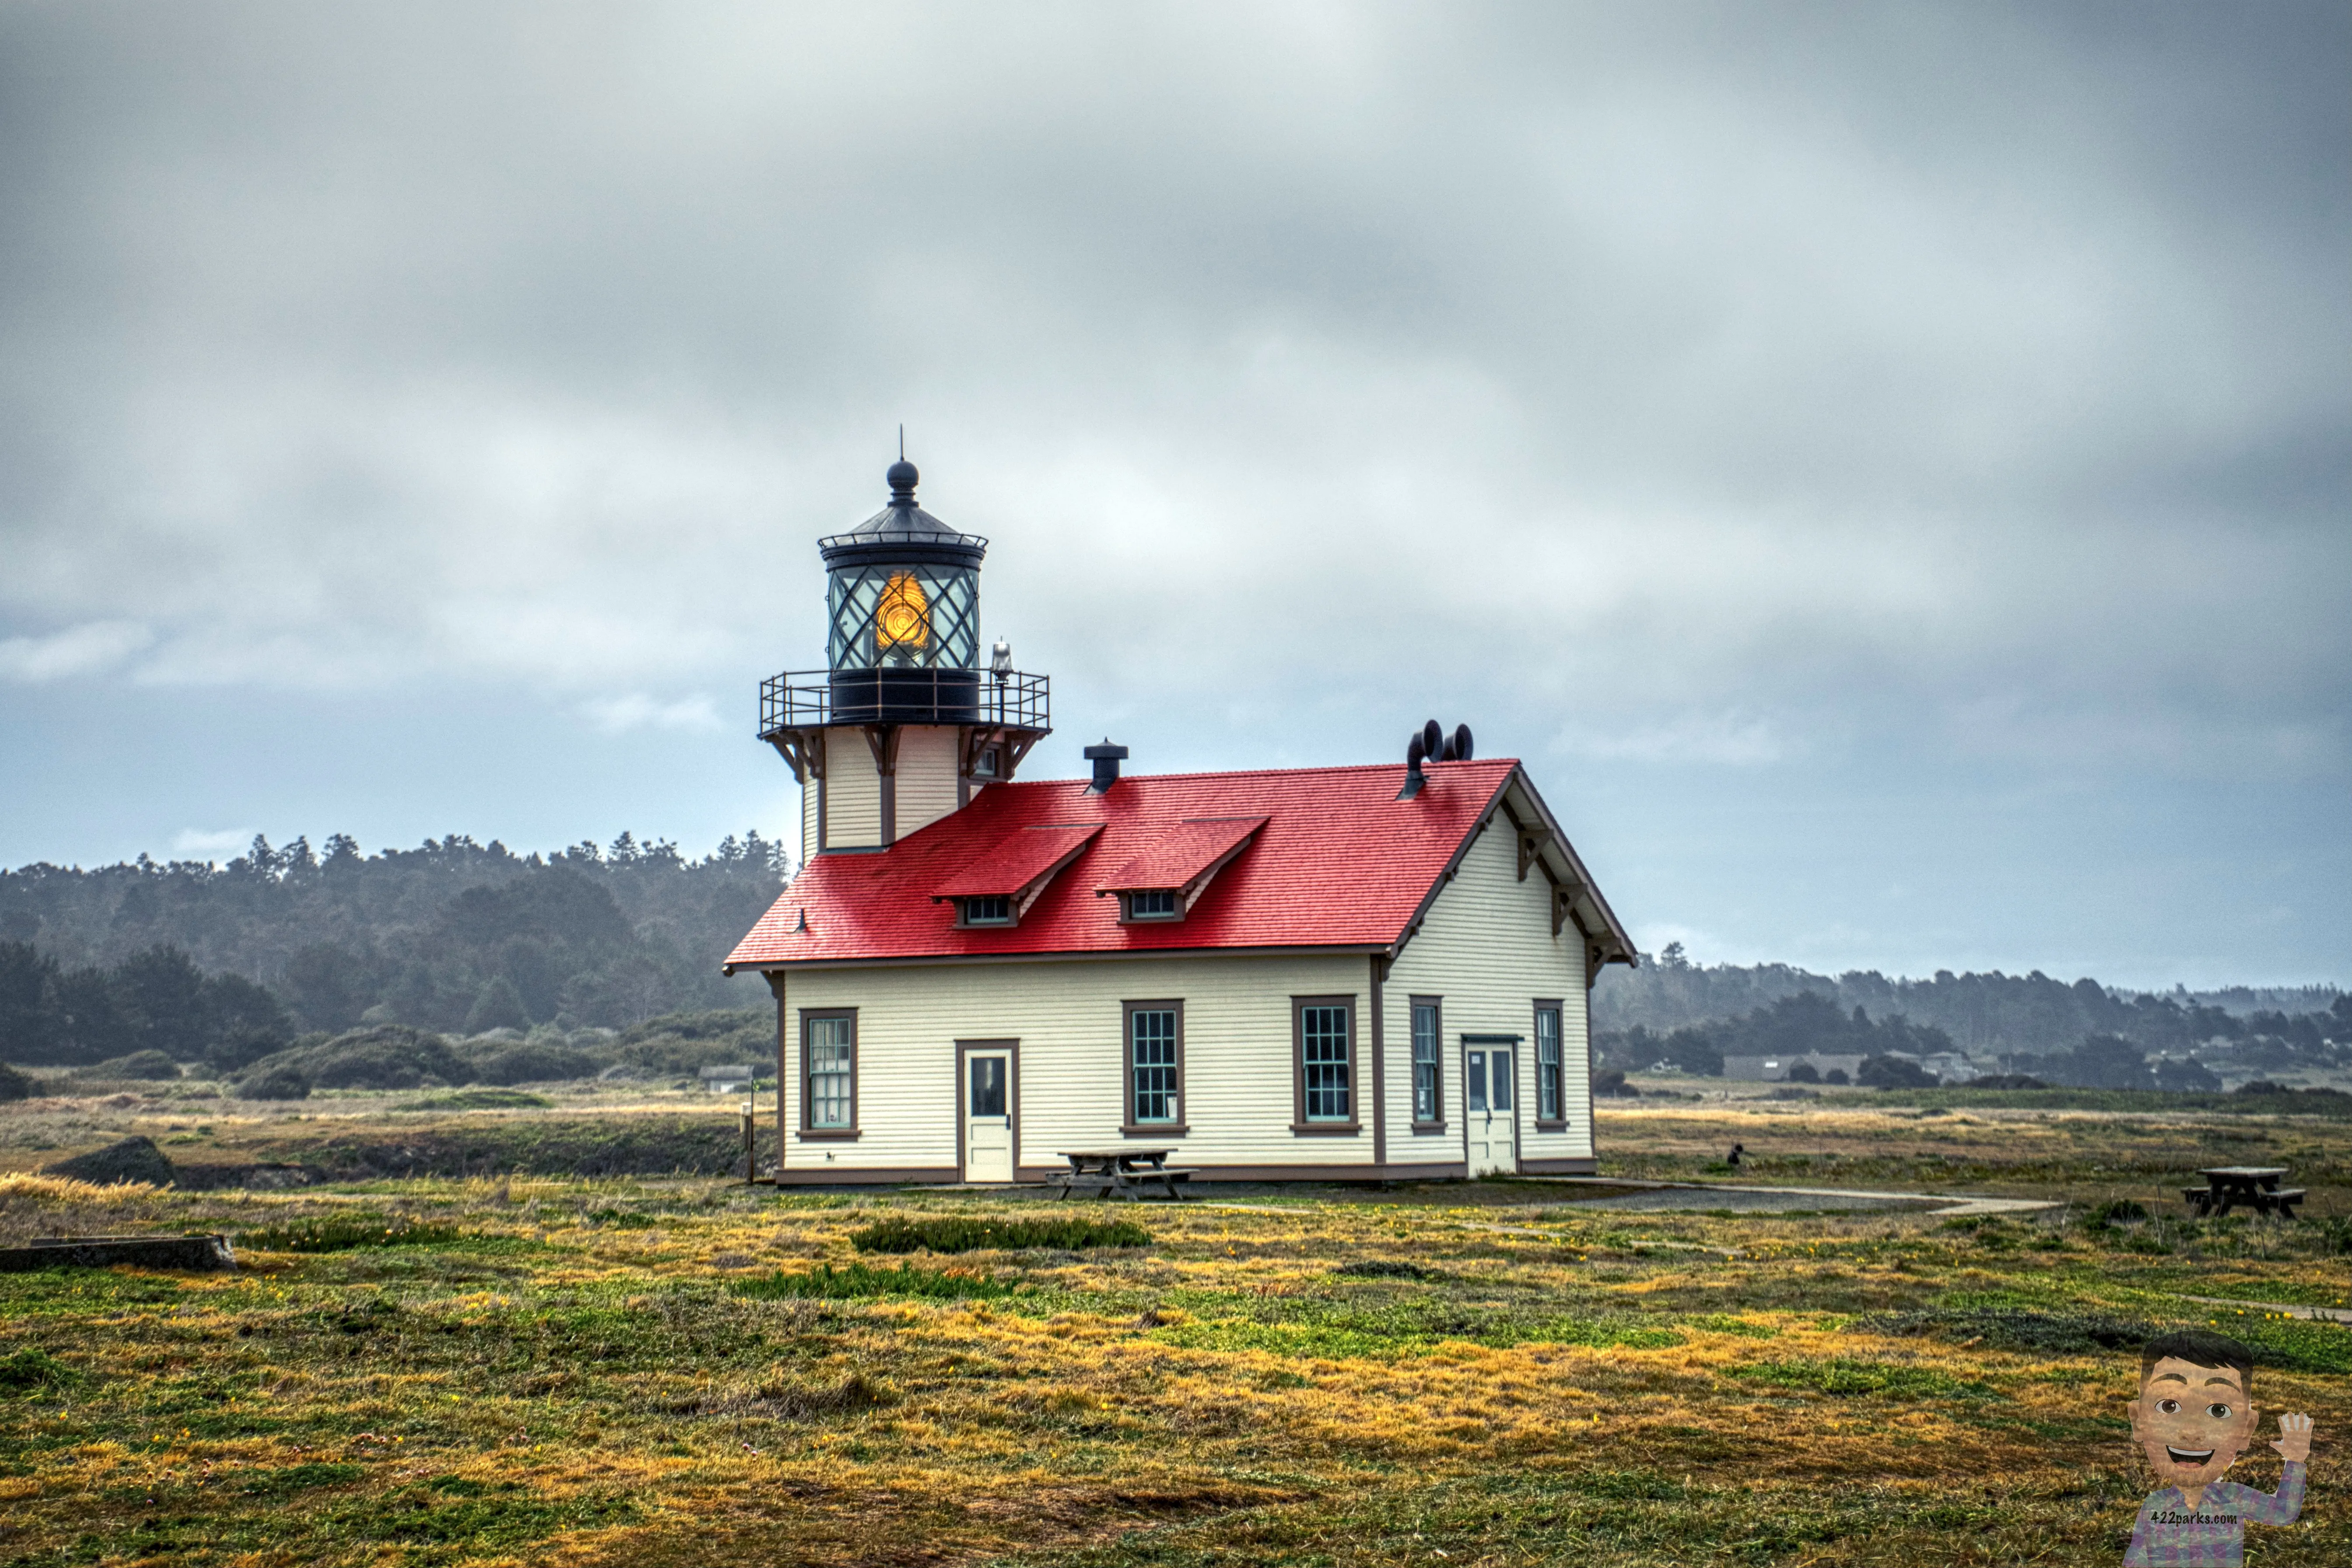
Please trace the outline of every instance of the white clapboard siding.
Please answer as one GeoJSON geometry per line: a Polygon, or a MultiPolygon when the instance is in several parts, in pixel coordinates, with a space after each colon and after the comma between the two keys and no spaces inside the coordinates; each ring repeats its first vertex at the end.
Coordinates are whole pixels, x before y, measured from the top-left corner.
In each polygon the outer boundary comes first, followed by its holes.
{"type": "Polygon", "coordinates": [[[802,783],[801,842],[801,860],[804,866],[814,859],[821,848],[819,827],[821,781],[811,775],[802,783]]]}
{"type": "Polygon", "coordinates": [[[961,731],[950,726],[906,726],[899,731],[896,761],[895,833],[901,839],[958,809],[958,779],[961,763],[961,731]]]}
{"type": "Polygon", "coordinates": [[[1390,971],[1384,988],[1388,1048],[1388,1152],[1391,1163],[1457,1163],[1464,1159],[1460,1039],[1464,1034],[1511,1034],[1524,1037],[1514,1056],[1521,1162],[1589,1158],[1593,1154],[1583,942],[1572,922],[1554,937],[1550,919],[1551,885],[1538,868],[1518,878],[1517,847],[1509,822],[1498,815],[1481,831],[1390,971]],[[1445,1131],[1433,1135],[1412,1133],[1409,998],[1414,994],[1442,997],[1443,1047],[1440,1052],[1445,1131]],[[1562,1004],[1562,1131],[1538,1132],[1536,1128],[1534,1005],[1540,998],[1562,1004]]]}
{"type": "Polygon", "coordinates": [[[1292,995],[1349,994],[1356,998],[1360,1092],[1369,1092],[1369,963],[1363,956],[1219,956],[1201,958],[1032,962],[791,971],[785,975],[788,1056],[782,1086],[787,1171],[923,1171],[953,1180],[957,1157],[956,1041],[1017,1039],[1018,1165],[1032,1172],[1060,1164],[1057,1151],[1147,1145],[1165,1135],[1123,1136],[1123,1001],[1183,1002],[1182,1136],[1168,1136],[1176,1164],[1222,1166],[1368,1165],[1372,1160],[1372,1107],[1365,1101],[1354,1136],[1294,1134],[1292,995]],[[857,1009],[859,1138],[851,1142],[801,1138],[801,1016],[803,1009],[857,1009]]]}
{"type": "Polygon", "coordinates": [[[857,731],[844,729],[827,734],[826,757],[824,848],[880,847],[881,841],[880,780],[869,745],[857,731]]]}

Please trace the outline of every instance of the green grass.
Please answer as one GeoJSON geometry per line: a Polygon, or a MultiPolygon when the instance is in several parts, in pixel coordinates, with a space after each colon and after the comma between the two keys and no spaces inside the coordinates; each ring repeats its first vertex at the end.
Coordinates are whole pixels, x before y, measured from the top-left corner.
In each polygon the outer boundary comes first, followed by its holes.
{"type": "Polygon", "coordinates": [[[1990,1397],[1994,1391],[1982,1382],[1961,1380],[1933,1368],[1841,1359],[1820,1361],[1758,1363],[1731,1369],[1731,1375],[1747,1380],[1833,1395],[1885,1394],[1901,1398],[1990,1397]]]}
{"type": "Polygon", "coordinates": [[[77,1371],[36,1346],[16,1351],[0,1359],[0,1394],[26,1394],[46,1393],[65,1387],[80,1381],[77,1371]]]}
{"type": "Polygon", "coordinates": [[[236,1245],[257,1250],[315,1254],[382,1247],[442,1246],[484,1239],[479,1234],[447,1225],[427,1223],[404,1217],[387,1218],[337,1215],[293,1222],[240,1232],[236,1245]]]}
{"type": "Polygon", "coordinates": [[[1071,1218],[987,1220],[957,1216],[928,1218],[894,1217],[853,1231],[849,1238],[857,1251],[902,1254],[926,1250],[945,1255],[981,1250],[1081,1249],[1149,1247],[1153,1237],[1134,1222],[1071,1218]]]}
{"type": "Polygon", "coordinates": [[[391,1109],[404,1112],[446,1110],[531,1109],[551,1108],[554,1102],[541,1096],[517,1089],[494,1088],[470,1088],[402,1103],[391,1109]]]}
{"type": "Polygon", "coordinates": [[[1022,1289],[1017,1283],[1002,1283],[987,1276],[962,1272],[919,1269],[910,1264],[878,1268],[856,1261],[839,1268],[824,1263],[810,1270],[795,1272],[779,1270],[772,1275],[735,1282],[730,1288],[737,1295],[763,1300],[806,1299],[820,1300],[902,1299],[923,1300],[997,1300],[1014,1295],[1022,1289]]]}

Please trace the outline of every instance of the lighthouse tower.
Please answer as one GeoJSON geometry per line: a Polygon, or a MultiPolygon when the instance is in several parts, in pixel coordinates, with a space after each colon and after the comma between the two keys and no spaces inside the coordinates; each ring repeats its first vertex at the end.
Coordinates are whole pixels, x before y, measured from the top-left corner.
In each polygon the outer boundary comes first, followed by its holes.
{"type": "Polygon", "coordinates": [[[1050,731],[1048,679],[1012,670],[1009,645],[996,642],[986,669],[980,662],[979,574],[988,542],[953,530],[915,504],[919,470],[902,458],[887,470],[889,505],[852,531],[818,542],[828,573],[827,669],[785,672],[762,682],[761,738],[776,746],[803,786],[802,855],[805,861],[824,853],[879,850],[968,804],[976,789],[1011,778],[1022,759],[1050,731]]]}

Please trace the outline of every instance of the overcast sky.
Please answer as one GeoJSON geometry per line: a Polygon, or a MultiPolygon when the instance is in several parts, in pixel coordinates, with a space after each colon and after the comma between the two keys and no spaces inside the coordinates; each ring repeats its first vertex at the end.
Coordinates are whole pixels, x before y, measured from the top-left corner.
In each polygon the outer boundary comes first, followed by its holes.
{"type": "Polygon", "coordinates": [[[1428,716],[1522,759],[1644,948],[1916,973],[1996,966],[2143,984],[2352,979],[2352,7],[1897,5],[0,5],[0,863],[226,857],[255,832],[399,845],[453,831],[539,849],[629,829],[702,851],[731,829],[792,835],[795,787],[753,731],[760,677],[824,661],[819,536],[872,513],[902,420],[929,510],[991,541],[983,628],[1054,681],[1055,731],[1028,775],[1079,773],[1078,746],[1110,733],[1145,771],[1388,761],[1428,716]]]}

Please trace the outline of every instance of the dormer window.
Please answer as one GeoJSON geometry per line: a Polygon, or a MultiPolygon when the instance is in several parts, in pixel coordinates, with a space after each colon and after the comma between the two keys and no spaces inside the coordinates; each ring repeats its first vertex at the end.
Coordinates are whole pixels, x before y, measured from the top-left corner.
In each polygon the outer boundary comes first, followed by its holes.
{"type": "Polygon", "coordinates": [[[987,852],[945,879],[931,895],[935,902],[953,902],[958,928],[1018,925],[1059,871],[1077,858],[1102,830],[1101,823],[1036,826],[1013,831],[987,852]]]}
{"type": "Polygon", "coordinates": [[[1117,895],[1121,924],[1181,921],[1192,913],[1211,882],[1251,844],[1268,820],[1265,816],[1185,819],[1157,830],[1121,869],[1096,886],[1097,897],[1117,895]]]}

